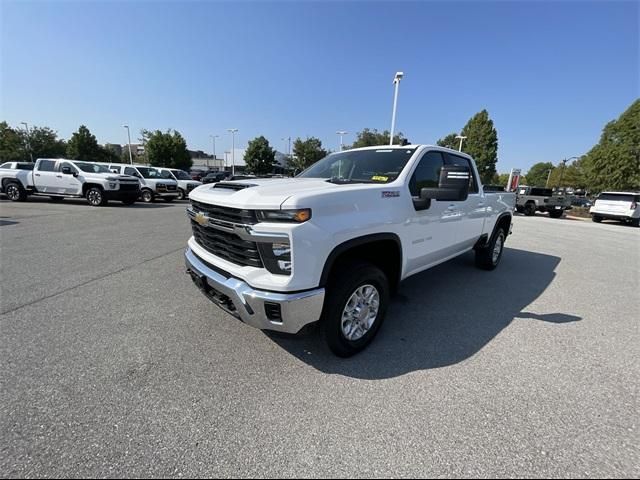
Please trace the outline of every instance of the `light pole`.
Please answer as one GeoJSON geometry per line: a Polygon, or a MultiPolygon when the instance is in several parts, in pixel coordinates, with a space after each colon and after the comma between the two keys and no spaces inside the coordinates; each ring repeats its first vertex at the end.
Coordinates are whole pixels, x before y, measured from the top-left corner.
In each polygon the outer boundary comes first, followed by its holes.
{"type": "Polygon", "coordinates": [[[27,136],[26,138],[27,142],[27,147],[29,151],[31,162],[32,164],[33,162],[33,154],[30,142],[30,132],[28,126],[29,125],[25,122],[21,122],[21,124],[25,126],[25,128],[27,136]]]}
{"type": "Polygon", "coordinates": [[[127,129],[128,139],[128,146],[129,152],[130,164],[132,164],[132,159],[131,144],[130,133],[130,129],[128,125],[122,125],[123,127],[127,129]]]}
{"type": "MultiPolygon", "coordinates": [[[[216,155],[215,140],[217,138],[219,138],[219,135],[215,135],[211,134],[213,135],[208,135],[212,138],[213,148],[213,155],[214,163],[216,159],[216,155]]],[[[207,166],[209,169],[209,163],[207,158],[207,166]]]]}
{"type": "Polygon", "coordinates": [[[403,72],[396,72],[393,82],[395,86],[393,107],[392,114],[392,119],[390,137],[390,141],[389,145],[393,145],[394,134],[396,118],[397,98],[398,96],[399,84],[404,75],[403,72]]]}
{"type": "Polygon", "coordinates": [[[232,176],[236,175],[235,174],[235,133],[239,131],[238,130],[237,128],[231,128],[226,130],[232,134],[232,152],[231,150],[232,158],[232,176]]]}
{"type": "Polygon", "coordinates": [[[559,191],[562,182],[564,171],[566,167],[566,163],[571,160],[575,159],[579,159],[581,157],[575,156],[574,156],[567,159],[562,160],[563,167],[561,171],[559,181],[557,185],[556,191],[559,191]]]}
{"type": "Polygon", "coordinates": [[[291,161],[291,136],[286,137],[281,139],[283,141],[287,140],[288,142],[288,158],[289,164],[291,161]]]}
{"type": "Polygon", "coordinates": [[[460,153],[462,149],[463,140],[467,139],[467,136],[456,135],[456,137],[455,138],[460,140],[459,149],[460,153]]]}
{"type": "Polygon", "coordinates": [[[349,133],[346,131],[340,131],[342,130],[336,132],[336,134],[340,136],[339,148],[339,152],[343,150],[343,136],[349,133]]]}

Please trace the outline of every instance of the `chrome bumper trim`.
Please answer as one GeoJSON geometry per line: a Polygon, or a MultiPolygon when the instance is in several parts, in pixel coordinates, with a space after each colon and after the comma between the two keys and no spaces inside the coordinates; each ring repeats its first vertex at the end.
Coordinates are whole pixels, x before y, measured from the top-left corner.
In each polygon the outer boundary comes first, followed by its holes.
{"type": "Polygon", "coordinates": [[[228,297],[235,308],[233,312],[214,301],[218,306],[240,318],[243,322],[258,329],[271,330],[294,334],[299,332],[305,325],[318,321],[321,315],[324,301],[325,292],[323,288],[288,294],[255,290],[243,281],[233,278],[228,278],[207,266],[188,247],[185,252],[185,261],[187,273],[191,275],[195,283],[203,282],[198,287],[202,289],[211,289],[228,297]],[[281,321],[270,320],[267,316],[265,309],[265,302],[279,305],[281,312],[281,321]]]}

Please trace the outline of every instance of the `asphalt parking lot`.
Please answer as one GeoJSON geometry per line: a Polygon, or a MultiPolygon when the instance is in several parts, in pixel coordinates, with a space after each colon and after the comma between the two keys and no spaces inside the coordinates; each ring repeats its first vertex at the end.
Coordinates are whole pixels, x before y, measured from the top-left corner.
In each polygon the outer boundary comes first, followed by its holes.
{"type": "Polygon", "coordinates": [[[295,338],[268,335],[250,328],[218,310],[196,290],[184,271],[182,253],[190,233],[182,203],[92,208],[74,200],[56,204],[34,200],[19,205],[0,199],[1,280],[0,473],[3,477],[162,476],[263,476],[308,477],[491,476],[640,477],[639,371],[640,230],[622,225],[518,216],[499,269],[491,273],[474,269],[471,253],[405,281],[379,336],[366,352],[345,361],[332,356],[316,334],[295,338]]]}

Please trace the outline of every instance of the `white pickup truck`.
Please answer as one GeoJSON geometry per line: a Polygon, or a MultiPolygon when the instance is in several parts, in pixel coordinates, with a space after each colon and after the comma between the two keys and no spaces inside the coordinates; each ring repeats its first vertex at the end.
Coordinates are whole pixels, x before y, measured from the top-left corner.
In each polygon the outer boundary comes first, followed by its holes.
{"type": "Polygon", "coordinates": [[[114,174],[105,167],[94,163],[74,160],[58,159],[38,159],[30,170],[7,168],[0,168],[0,189],[11,201],[25,201],[28,195],[48,196],[54,201],[60,201],[66,197],[77,198],[86,198],[88,203],[93,206],[99,206],[106,205],[109,200],[118,200],[127,205],[133,204],[140,194],[140,184],[137,178],[131,176],[114,174]]]}
{"type": "Polygon", "coordinates": [[[194,282],[214,303],[249,325],[262,329],[293,333],[319,320],[331,350],[338,356],[349,356],[364,348],[375,336],[384,318],[391,294],[403,279],[474,249],[477,267],[493,270],[500,261],[505,241],[510,232],[516,194],[503,192],[485,193],[475,164],[471,157],[449,149],[426,145],[366,147],[333,153],[292,179],[253,179],[204,185],[190,192],[191,205],[187,209],[193,232],[185,253],[186,267],[194,282]]]}

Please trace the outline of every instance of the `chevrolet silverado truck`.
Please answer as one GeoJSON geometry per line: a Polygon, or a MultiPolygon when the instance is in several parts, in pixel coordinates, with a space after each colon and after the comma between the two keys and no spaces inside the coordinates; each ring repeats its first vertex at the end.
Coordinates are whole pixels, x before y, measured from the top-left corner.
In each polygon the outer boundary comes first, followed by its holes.
{"type": "Polygon", "coordinates": [[[164,178],[176,180],[178,188],[178,200],[185,200],[190,192],[195,188],[202,184],[204,182],[193,180],[188,173],[182,170],[173,168],[156,167],[157,170],[160,171],[164,178]]]}
{"type": "Polygon", "coordinates": [[[0,168],[0,189],[11,201],[25,201],[28,195],[48,196],[53,201],[62,201],[65,197],[76,198],[85,198],[91,206],[105,206],[109,200],[118,200],[127,205],[134,204],[140,193],[140,184],[136,178],[125,175],[115,175],[106,168],[95,163],[74,160],[56,159],[37,159],[31,170],[0,168]]]}
{"type": "Polygon", "coordinates": [[[158,199],[162,199],[167,202],[171,202],[179,198],[178,183],[174,180],[165,176],[156,168],[144,165],[131,164],[101,163],[105,166],[112,172],[137,177],[140,183],[140,198],[145,203],[151,203],[158,199]]]}
{"type": "Polygon", "coordinates": [[[536,211],[543,212],[547,212],[551,218],[560,218],[565,210],[571,209],[571,198],[560,195],[553,195],[552,189],[539,187],[519,186],[516,199],[516,208],[519,213],[523,213],[527,216],[531,216],[535,215],[536,211]]]}
{"type": "Polygon", "coordinates": [[[507,237],[511,229],[516,194],[503,192],[487,193],[483,189],[475,162],[467,155],[444,148],[426,145],[363,147],[331,154],[292,179],[251,179],[203,185],[192,191],[187,212],[193,232],[185,252],[186,268],[196,286],[213,302],[248,325],[261,329],[297,334],[305,326],[319,321],[329,346],[336,355],[345,357],[355,354],[369,344],[380,328],[392,294],[402,280],[469,251],[475,251],[476,266],[491,271],[499,264],[507,237]]]}

